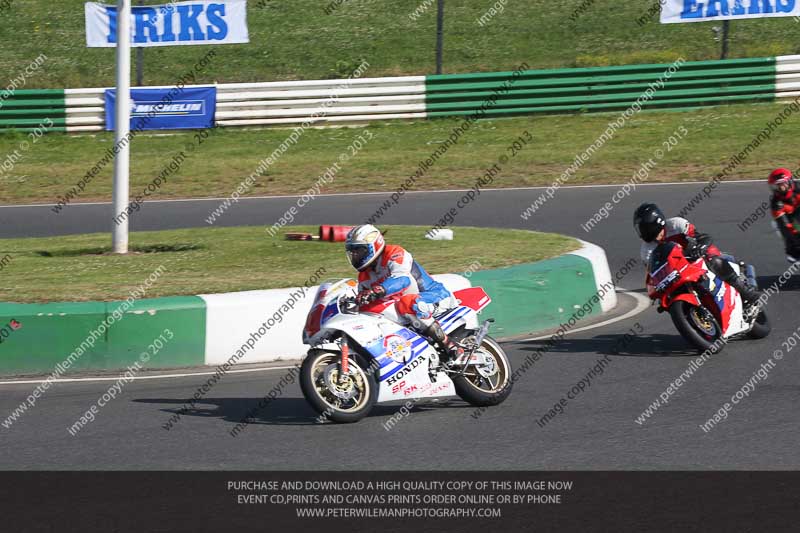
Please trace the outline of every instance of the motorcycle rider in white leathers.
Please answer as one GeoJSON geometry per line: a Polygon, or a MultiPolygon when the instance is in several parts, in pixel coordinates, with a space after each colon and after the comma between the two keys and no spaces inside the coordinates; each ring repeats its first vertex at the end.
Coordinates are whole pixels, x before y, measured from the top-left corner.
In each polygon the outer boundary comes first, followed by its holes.
{"type": "Polygon", "coordinates": [[[395,304],[396,313],[417,331],[439,346],[450,359],[454,359],[464,353],[463,348],[447,336],[433,314],[443,303],[451,301],[452,294],[440,283],[432,279],[422,266],[417,263],[409,252],[400,246],[386,244],[383,235],[375,226],[367,224],[354,227],[348,234],[345,242],[346,254],[352,266],[358,270],[359,292],[357,298],[359,306],[365,306],[376,300],[391,296],[399,296],[395,304]]]}

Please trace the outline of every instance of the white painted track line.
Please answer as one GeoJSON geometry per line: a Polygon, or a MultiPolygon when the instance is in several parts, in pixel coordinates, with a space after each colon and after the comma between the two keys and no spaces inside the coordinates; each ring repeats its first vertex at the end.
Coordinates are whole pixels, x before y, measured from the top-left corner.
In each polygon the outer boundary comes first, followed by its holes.
{"type": "MultiPolygon", "coordinates": [[[[195,372],[166,374],[143,376],[134,376],[130,378],[125,378],[126,381],[141,380],[149,380],[214,375],[216,371],[212,372],[195,372]]],[[[124,376],[122,374],[118,376],[75,378],[59,379],[53,380],[49,383],[95,382],[109,381],[113,382],[120,379],[124,376]]],[[[227,374],[241,373],[260,372],[272,370],[285,370],[293,368],[295,366],[274,366],[272,367],[263,367],[247,369],[229,370],[227,374]]],[[[47,379],[38,379],[34,380],[20,380],[0,381],[0,385],[31,384],[37,384],[44,383],[47,379]]]]}
{"type": "MultiPolygon", "coordinates": [[[[356,192],[321,194],[314,198],[359,196],[390,195],[394,190],[386,191],[356,192]]],[[[210,198],[198,198],[150,200],[146,203],[152,204],[161,203],[223,201],[230,197],[214,197],[210,198]]],[[[694,185],[707,184],[709,180],[701,181],[668,182],[658,183],[641,183],[636,186],[648,187],[694,185]]],[[[481,193],[490,192],[541,190],[546,189],[550,186],[534,186],[530,187],[518,187],[481,189],[481,193]]],[[[585,185],[563,185],[558,189],[583,189],[619,187],[626,184],[624,183],[585,185]]],[[[299,198],[302,194],[295,195],[255,196],[239,198],[239,201],[274,199],[299,198]]],[[[430,190],[408,191],[404,194],[427,194],[464,192],[471,189],[446,189],[444,190],[430,190]]],[[[53,206],[57,204],[36,204],[0,205],[0,209],[9,208],[42,207],[53,206]]],[[[69,203],[70,207],[102,205],[111,205],[111,202],[82,202],[78,203],[69,203]]],[[[723,184],[742,183],[763,183],[763,180],[724,180],[723,184]]]]}

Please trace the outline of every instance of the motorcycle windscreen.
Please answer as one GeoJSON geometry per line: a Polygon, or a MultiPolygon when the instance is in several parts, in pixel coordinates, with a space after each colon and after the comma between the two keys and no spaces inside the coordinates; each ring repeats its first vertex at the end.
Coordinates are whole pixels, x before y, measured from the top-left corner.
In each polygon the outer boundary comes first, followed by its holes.
{"type": "Polygon", "coordinates": [[[307,318],[303,333],[304,341],[312,337],[319,332],[325,322],[340,312],[339,311],[336,296],[348,287],[355,287],[355,282],[351,280],[326,280],[319,286],[307,318]]]}
{"type": "Polygon", "coordinates": [[[674,268],[670,262],[670,258],[674,251],[681,255],[675,259],[683,258],[681,250],[675,250],[679,245],[673,242],[664,242],[655,248],[651,254],[648,267],[649,273],[649,285],[648,290],[652,293],[660,293],[667,289],[679,276],[679,272],[674,268]]]}
{"type": "Polygon", "coordinates": [[[321,321],[322,313],[324,308],[322,304],[315,303],[308,315],[304,329],[304,341],[312,337],[321,330],[321,321]]]}
{"type": "Polygon", "coordinates": [[[651,253],[648,268],[651,275],[659,270],[664,264],[668,263],[669,258],[675,247],[680,245],[671,241],[666,241],[659,244],[651,253]]]}

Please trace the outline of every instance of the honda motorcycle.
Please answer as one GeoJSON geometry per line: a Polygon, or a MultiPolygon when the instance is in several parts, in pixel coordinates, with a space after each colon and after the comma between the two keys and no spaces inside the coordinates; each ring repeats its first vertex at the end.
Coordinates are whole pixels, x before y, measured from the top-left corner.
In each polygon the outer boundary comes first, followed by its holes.
{"type": "Polygon", "coordinates": [[[423,399],[458,396],[470,404],[481,407],[499,405],[509,396],[512,387],[510,363],[502,347],[488,335],[491,319],[479,324],[478,313],[492,301],[482,288],[474,287],[456,291],[453,296],[455,305],[434,315],[445,332],[465,349],[465,353],[452,361],[444,363],[436,346],[414,331],[402,325],[394,306],[397,299],[386,298],[360,308],[356,302],[357,282],[351,279],[324,282],[319,288],[307,318],[303,333],[303,342],[311,346],[301,366],[300,384],[305,398],[320,415],[335,422],[355,422],[365,417],[376,403],[404,400],[415,402],[423,399]]]}
{"type": "MultiPolygon", "coordinates": [[[[668,311],[676,328],[683,337],[700,351],[712,350],[716,353],[723,348],[725,342],[718,342],[740,337],[756,339],[766,337],[772,328],[764,311],[757,304],[745,308],[741,296],[736,289],[712,273],[702,257],[690,261],[679,244],[667,241],[662,243],[652,252],[646,284],[649,297],[659,303],[658,312],[668,311]]],[[[756,287],[755,270],[751,265],[729,261],[738,275],[743,271],[749,282],[756,287]]]]}

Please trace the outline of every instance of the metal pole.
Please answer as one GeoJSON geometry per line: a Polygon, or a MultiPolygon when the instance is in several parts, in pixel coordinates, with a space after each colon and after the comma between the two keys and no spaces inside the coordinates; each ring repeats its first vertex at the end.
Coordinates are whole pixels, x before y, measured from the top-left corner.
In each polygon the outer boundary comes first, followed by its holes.
{"type": "Polygon", "coordinates": [[[443,41],[444,10],[444,0],[438,0],[437,13],[437,33],[436,56],[436,74],[442,74],[443,41]]]}
{"type": "MultiPolygon", "coordinates": [[[[144,47],[136,47],[136,86],[143,87],[143,71],[144,51],[144,47]]],[[[144,5],[144,0],[138,0],[137,5],[140,6],[144,5]]]]}
{"type": "Polygon", "coordinates": [[[730,20],[723,20],[722,33],[722,44],[721,55],[720,59],[726,59],[728,55],[729,43],[730,24],[730,20]]]}
{"type": "Polygon", "coordinates": [[[130,0],[117,0],[117,39],[116,70],[117,80],[115,110],[115,146],[119,148],[114,161],[113,194],[113,213],[115,221],[112,231],[113,252],[123,254],[128,252],[128,216],[118,216],[125,211],[129,203],[129,169],[130,143],[127,138],[130,130],[130,35],[131,5],[130,0]]]}

